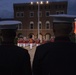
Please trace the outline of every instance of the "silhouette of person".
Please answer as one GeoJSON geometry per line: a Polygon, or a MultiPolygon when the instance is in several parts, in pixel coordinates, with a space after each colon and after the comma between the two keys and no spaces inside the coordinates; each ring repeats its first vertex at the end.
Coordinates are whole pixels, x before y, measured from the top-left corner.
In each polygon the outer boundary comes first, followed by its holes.
{"type": "Polygon", "coordinates": [[[0,24],[1,33],[2,37],[2,42],[0,46],[0,75],[32,75],[31,67],[30,58],[28,51],[28,50],[22,48],[17,46],[14,44],[14,40],[16,35],[16,29],[17,25],[21,23],[22,22],[16,21],[1,21],[0,24]]]}
{"type": "Polygon", "coordinates": [[[53,28],[55,36],[55,41],[53,42],[46,43],[37,47],[36,50],[34,57],[33,63],[32,66],[33,75],[71,75],[69,74],[74,75],[76,75],[76,44],[72,42],[71,41],[69,37],[69,35],[72,30],[72,26],[67,24],[60,24],[58,25],[53,25],[53,28]]]}

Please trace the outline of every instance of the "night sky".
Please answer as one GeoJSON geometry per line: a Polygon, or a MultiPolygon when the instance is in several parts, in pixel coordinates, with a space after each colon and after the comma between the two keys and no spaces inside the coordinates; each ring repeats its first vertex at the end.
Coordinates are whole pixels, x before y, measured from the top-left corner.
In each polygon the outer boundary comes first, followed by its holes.
{"type": "MultiPolygon", "coordinates": [[[[9,18],[13,17],[13,3],[24,3],[34,1],[40,1],[38,0],[0,0],[0,17],[3,18],[9,18]],[[7,14],[8,14],[8,15],[7,16],[7,14]]],[[[68,14],[76,15],[76,0],[47,0],[50,1],[68,1],[68,14]]],[[[46,0],[40,0],[43,1],[48,1],[46,0]]]]}

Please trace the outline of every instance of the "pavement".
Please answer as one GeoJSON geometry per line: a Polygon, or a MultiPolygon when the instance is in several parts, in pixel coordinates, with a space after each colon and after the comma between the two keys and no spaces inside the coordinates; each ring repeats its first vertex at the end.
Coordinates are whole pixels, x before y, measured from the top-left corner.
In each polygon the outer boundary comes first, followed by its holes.
{"type": "Polygon", "coordinates": [[[29,46],[28,46],[24,48],[27,49],[30,55],[31,65],[32,65],[33,60],[36,49],[36,46],[33,46],[33,48],[31,50],[29,46]]]}

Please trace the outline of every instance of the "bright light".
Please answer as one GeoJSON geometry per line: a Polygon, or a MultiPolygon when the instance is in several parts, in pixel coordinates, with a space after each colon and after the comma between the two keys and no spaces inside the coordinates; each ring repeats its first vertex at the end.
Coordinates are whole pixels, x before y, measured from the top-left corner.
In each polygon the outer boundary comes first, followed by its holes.
{"type": "Polygon", "coordinates": [[[43,1],[41,1],[40,4],[43,4],[43,1]]]}
{"type": "Polygon", "coordinates": [[[32,6],[33,2],[31,2],[31,4],[32,6]]]}
{"type": "Polygon", "coordinates": [[[39,2],[37,0],[37,4],[39,4],[39,2]]]}
{"type": "Polygon", "coordinates": [[[50,1],[46,1],[46,4],[50,3],[48,2],[50,1]]]}

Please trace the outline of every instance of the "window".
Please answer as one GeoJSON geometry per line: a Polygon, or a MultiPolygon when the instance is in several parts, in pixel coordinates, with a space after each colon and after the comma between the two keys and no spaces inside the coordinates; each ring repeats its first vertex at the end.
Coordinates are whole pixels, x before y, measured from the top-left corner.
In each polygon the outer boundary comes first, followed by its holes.
{"type": "Polygon", "coordinates": [[[34,29],[34,22],[30,22],[30,29],[34,29]]]}
{"type": "Polygon", "coordinates": [[[30,12],[30,17],[34,17],[34,12],[30,12]]]}
{"type": "Polygon", "coordinates": [[[50,22],[48,20],[46,23],[46,29],[50,29],[50,22]]]}
{"type": "Polygon", "coordinates": [[[20,15],[22,17],[24,17],[24,12],[21,12],[20,15]]]}
{"type": "Polygon", "coordinates": [[[42,24],[43,23],[39,22],[39,29],[42,29],[42,24]]]}
{"type": "Polygon", "coordinates": [[[16,17],[20,17],[20,12],[16,12],[16,17]]]}
{"type": "Polygon", "coordinates": [[[60,14],[60,11],[56,11],[56,14],[60,14]]]}
{"type": "Polygon", "coordinates": [[[42,29],[42,22],[40,20],[39,25],[39,29],[42,29]]]}
{"type": "Polygon", "coordinates": [[[64,11],[56,11],[56,14],[64,14],[64,11]]]}
{"type": "Polygon", "coordinates": [[[16,17],[24,17],[24,12],[16,12],[16,17]]]}
{"type": "MultiPolygon", "coordinates": [[[[39,15],[39,17],[42,17],[42,12],[40,10],[39,15]]],[[[38,13],[37,14],[38,16],[38,13]]]]}
{"type": "Polygon", "coordinates": [[[60,14],[64,14],[64,11],[60,11],[60,14]]]}
{"type": "Polygon", "coordinates": [[[50,11],[46,11],[46,17],[49,17],[50,13],[50,11]]]}

